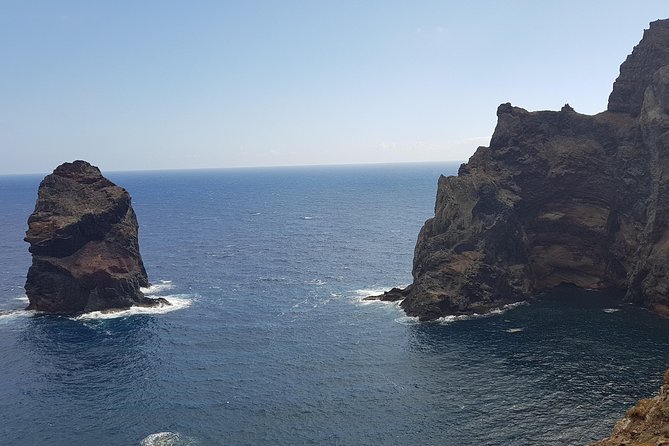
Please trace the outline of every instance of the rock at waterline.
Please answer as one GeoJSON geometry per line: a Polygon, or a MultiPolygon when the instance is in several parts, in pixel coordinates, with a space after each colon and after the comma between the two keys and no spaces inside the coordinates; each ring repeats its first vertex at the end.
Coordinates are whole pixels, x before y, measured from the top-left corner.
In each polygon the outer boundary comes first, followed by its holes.
{"type": "Polygon", "coordinates": [[[103,176],[98,168],[84,161],[78,160],[60,165],[40,183],[35,209],[29,218],[25,241],[29,243],[32,256],[32,265],[28,272],[25,288],[29,303],[28,309],[61,314],[71,314],[127,308],[133,306],[147,306],[170,305],[164,298],[151,299],[144,296],[139,287],[149,286],[138,243],[138,225],[128,192],[103,176]]]}

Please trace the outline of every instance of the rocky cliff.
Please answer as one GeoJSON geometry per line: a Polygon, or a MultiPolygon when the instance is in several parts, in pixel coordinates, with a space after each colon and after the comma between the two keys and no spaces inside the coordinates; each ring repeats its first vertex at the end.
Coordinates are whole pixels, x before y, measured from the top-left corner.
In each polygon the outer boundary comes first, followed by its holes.
{"type": "Polygon", "coordinates": [[[665,445],[669,444],[669,369],[665,374],[663,383],[658,394],[654,397],[640,400],[635,406],[628,410],[624,417],[617,422],[610,437],[593,444],[593,446],[648,446],[665,445]]]}
{"type": "Polygon", "coordinates": [[[138,243],[138,225],[128,192],[102,176],[99,169],[84,161],[75,161],[58,167],[40,183],[35,211],[30,215],[25,240],[31,244],[29,250],[32,254],[32,265],[28,272],[25,288],[30,303],[28,308],[51,313],[75,314],[89,311],[127,308],[134,305],[149,306],[168,304],[164,299],[150,299],[145,297],[139,288],[149,286],[146,272],[140,255],[138,243]]]}
{"type": "Polygon", "coordinates": [[[530,297],[561,284],[571,284],[582,288],[624,291],[627,300],[665,314],[669,312],[669,49],[669,19],[652,22],[640,42],[622,65],[605,111],[593,116],[577,113],[567,104],[559,111],[530,112],[506,103],[497,109],[498,122],[489,147],[479,147],[468,163],[460,167],[457,177],[439,178],[434,217],[426,221],[420,232],[414,254],[413,284],[403,290],[394,289],[377,298],[388,300],[403,299],[401,305],[408,314],[428,321],[445,315],[479,313],[530,297]]]}

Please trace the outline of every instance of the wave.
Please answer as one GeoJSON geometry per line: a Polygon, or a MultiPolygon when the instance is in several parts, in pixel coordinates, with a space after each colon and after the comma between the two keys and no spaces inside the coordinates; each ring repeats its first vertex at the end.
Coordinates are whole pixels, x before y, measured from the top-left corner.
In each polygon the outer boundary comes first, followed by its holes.
{"type": "Polygon", "coordinates": [[[161,305],[154,307],[132,307],[127,309],[111,311],[95,311],[83,314],[72,318],[74,320],[95,320],[120,318],[142,314],[163,314],[189,307],[194,299],[185,297],[183,297],[188,295],[175,295],[173,296],[161,296],[172,305],[161,305]]]}
{"type": "Polygon", "coordinates": [[[505,332],[510,333],[515,333],[524,331],[524,327],[521,327],[517,328],[511,328],[504,330],[505,332]]]}
{"type": "MultiPolygon", "coordinates": [[[[529,303],[525,301],[521,301],[505,305],[482,314],[475,313],[470,315],[451,315],[442,317],[432,321],[428,321],[424,323],[433,323],[445,325],[458,321],[489,317],[502,314],[509,310],[529,303]]],[[[401,300],[394,301],[372,300],[364,300],[368,296],[379,295],[395,287],[376,287],[374,288],[364,288],[351,291],[354,299],[358,305],[380,305],[394,307],[400,309],[401,300]]],[[[412,325],[421,323],[418,317],[404,315],[393,320],[397,323],[405,325],[412,325]]],[[[409,285],[400,285],[396,288],[404,288],[409,285]]],[[[521,329],[516,331],[523,331],[521,329]]]]}
{"type": "Polygon", "coordinates": [[[311,220],[315,217],[309,216],[303,216],[299,218],[302,218],[300,219],[307,220],[311,220]]]}
{"type": "Polygon", "coordinates": [[[28,297],[24,295],[24,296],[14,298],[14,300],[20,301],[23,302],[28,303],[29,301],[28,297]]]}
{"type": "Polygon", "coordinates": [[[494,309],[482,314],[476,313],[469,315],[451,315],[442,317],[430,322],[446,325],[457,321],[468,320],[491,317],[502,314],[511,309],[515,308],[519,306],[529,304],[525,301],[521,301],[505,305],[499,308],[494,309]]]}
{"type": "Polygon", "coordinates": [[[9,322],[16,319],[24,317],[30,317],[39,313],[33,310],[15,309],[17,310],[0,310],[0,324],[9,322]]]}
{"type": "Polygon", "coordinates": [[[362,298],[356,303],[359,305],[366,306],[370,305],[374,305],[390,307],[395,307],[400,308],[401,300],[393,301],[373,299],[367,300],[362,298]]]}
{"type": "MultiPolygon", "coordinates": [[[[348,293],[349,298],[352,298],[355,304],[361,306],[376,306],[380,308],[390,308],[401,312],[400,306],[401,300],[394,301],[374,300],[366,300],[367,297],[371,296],[380,295],[394,287],[375,287],[373,288],[366,288],[353,290],[348,293]]],[[[406,323],[406,321],[398,321],[396,318],[396,322],[402,323],[406,323]]],[[[398,287],[404,287],[403,285],[398,287]]]]}
{"type": "Polygon", "coordinates": [[[607,308],[603,309],[603,312],[608,313],[614,313],[620,311],[620,309],[616,308],[607,308]]]}
{"type": "Polygon", "coordinates": [[[140,441],[140,446],[188,446],[198,444],[195,440],[189,437],[185,437],[178,433],[165,431],[167,432],[160,432],[151,434],[140,441]]]}
{"type": "Polygon", "coordinates": [[[162,280],[157,283],[152,285],[147,288],[142,288],[139,290],[146,295],[152,295],[172,289],[173,287],[172,281],[162,280]]]}
{"type": "Polygon", "coordinates": [[[421,323],[418,317],[410,316],[405,315],[405,316],[400,317],[395,319],[394,322],[404,325],[417,325],[421,323]]]}
{"type": "Polygon", "coordinates": [[[357,305],[377,305],[397,307],[398,309],[402,300],[391,301],[377,300],[371,299],[366,301],[366,297],[380,295],[387,291],[391,290],[393,288],[404,288],[409,285],[397,285],[399,286],[392,287],[364,288],[351,291],[352,296],[357,305]]]}
{"type": "Polygon", "coordinates": [[[379,295],[394,288],[405,288],[409,285],[400,285],[388,287],[382,287],[368,288],[353,290],[352,292],[356,297],[363,298],[375,295],[379,295]]]}
{"type": "Polygon", "coordinates": [[[311,279],[313,280],[305,281],[304,283],[309,285],[322,286],[328,283],[324,281],[319,279],[311,279]]]}

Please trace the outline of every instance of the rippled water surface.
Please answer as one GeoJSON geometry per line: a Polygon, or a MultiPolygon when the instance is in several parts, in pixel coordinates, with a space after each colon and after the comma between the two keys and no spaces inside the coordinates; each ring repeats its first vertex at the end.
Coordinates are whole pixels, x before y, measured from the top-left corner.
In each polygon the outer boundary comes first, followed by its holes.
{"type": "Polygon", "coordinates": [[[361,297],[376,290],[409,283],[413,248],[420,225],[431,215],[438,174],[455,174],[455,164],[177,172],[111,173],[107,176],[130,191],[140,224],[141,249],[153,286],[148,292],[175,301],[174,311],[136,312],[68,318],[33,314],[16,310],[26,305],[22,287],[30,260],[23,234],[40,178],[36,176],[0,177],[1,222],[0,249],[0,443],[11,445],[50,444],[163,445],[388,445],[423,444],[552,445],[583,444],[608,434],[613,423],[635,399],[655,393],[669,353],[669,321],[598,294],[564,290],[549,298],[485,317],[425,324],[406,317],[395,304],[363,303],[361,297]]]}

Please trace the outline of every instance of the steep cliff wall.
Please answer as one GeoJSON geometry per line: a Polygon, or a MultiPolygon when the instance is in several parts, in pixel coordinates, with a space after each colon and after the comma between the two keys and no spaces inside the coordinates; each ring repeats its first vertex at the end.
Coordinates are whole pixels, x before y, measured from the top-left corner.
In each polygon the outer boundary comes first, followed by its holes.
{"type": "Polygon", "coordinates": [[[566,104],[560,111],[531,112],[504,103],[497,110],[498,122],[489,147],[479,147],[468,163],[461,166],[457,177],[440,177],[434,216],[425,223],[419,234],[414,256],[413,284],[404,290],[393,290],[379,297],[386,300],[403,299],[402,306],[408,314],[427,320],[450,314],[467,314],[484,311],[526,298],[561,284],[570,284],[589,289],[611,289],[625,291],[627,300],[663,313],[669,312],[669,108],[669,19],[652,22],[641,41],[623,64],[610,97],[608,110],[593,116],[579,114],[566,104]]]}

